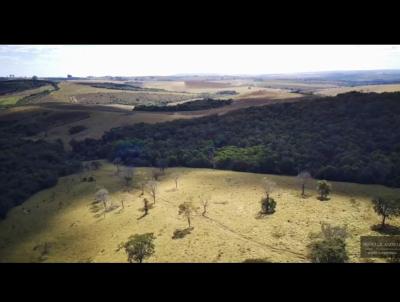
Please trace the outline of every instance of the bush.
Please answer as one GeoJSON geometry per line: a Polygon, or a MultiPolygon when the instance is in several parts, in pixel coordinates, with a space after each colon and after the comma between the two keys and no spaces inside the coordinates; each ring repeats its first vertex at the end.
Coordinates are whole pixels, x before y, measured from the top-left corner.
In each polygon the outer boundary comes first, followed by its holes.
{"type": "Polygon", "coordinates": [[[319,199],[322,200],[327,200],[329,195],[331,191],[331,184],[329,184],[326,180],[322,180],[317,182],[317,189],[320,195],[319,199]]]}
{"type": "Polygon", "coordinates": [[[312,262],[317,263],[343,263],[347,261],[348,257],[346,249],[346,245],[345,241],[348,235],[346,226],[342,227],[338,226],[332,226],[324,222],[321,226],[321,232],[315,236],[320,239],[316,240],[318,241],[313,242],[308,246],[309,250],[309,256],[312,262]]]}
{"type": "Polygon", "coordinates": [[[313,263],[343,263],[348,260],[348,256],[346,250],[346,246],[345,241],[339,238],[331,238],[333,239],[328,239],[316,242],[310,244],[309,249],[310,247],[310,253],[309,257],[310,257],[313,263]]]}
{"type": "Polygon", "coordinates": [[[273,198],[269,197],[266,197],[261,199],[261,210],[262,214],[272,214],[275,212],[276,204],[275,200],[273,198]]]}

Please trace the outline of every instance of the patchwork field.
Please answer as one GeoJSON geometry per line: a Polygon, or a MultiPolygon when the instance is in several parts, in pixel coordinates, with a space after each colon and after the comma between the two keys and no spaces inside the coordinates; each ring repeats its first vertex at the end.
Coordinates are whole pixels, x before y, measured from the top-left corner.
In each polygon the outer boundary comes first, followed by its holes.
{"type": "Polygon", "coordinates": [[[55,102],[87,104],[134,104],[156,104],[180,101],[194,98],[195,95],[190,94],[167,92],[156,92],[138,91],[118,90],[94,87],[87,85],[81,85],[74,82],[68,82],[64,81],[59,84],[60,89],[40,99],[35,101],[35,103],[55,102]]]}
{"type": "MultiPolygon", "coordinates": [[[[143,198],[152,199],[146,190],[142,197],[139,182],[150,178],[151,168],[137,168],[133,186],[127,192],[121,178],[117,176],[115,165],[103,162],[103,166],[98,170],[61,178],[57,186],[37,193],[20,206],[11,210],[7,218],[0,222],[0,262],[128,262],[124,250],[117,247],[131,235],[152,232],[155,236],[155,253],[147,262],[242,262],[248,259],[263,259],[273,262],[308,262],[306,245],[311,241],[309,234],[320,230],[320,223],[325,222],[335,225],[347,225],[350,236],[347,241],[351,262],[372,262],[377,260],[359,258],[360,235],[377,235],[370,227],[380,222],[380,218],[374,213],[370,200],[376,194],[399,194],[400,190],[374,185],[363,185],[333,182],[333,193],[329,201],[320,201],[316,198],[315,183],[310,184],[306,191],[308,198],[300,199],[300,189],[294,177],[277,176],[206,169],[172,168],[161,178],[155,204],[147,216],[143,216],[143,198]],[[259,201],[263,194],[263,180],[265,176],[277,183],[277,190],[272,194],[277,202],[276,212],[269,216],[260,218],[257,214],[260,209],[259,201]],[[199,208],[192,220],[193,229],[187,229],[187,221],[178,215],[178,205],[185,201],[191,201],[199,208]],[[93,202],[95,192],[100,188],[106,188],[110,193],[112,205],[107,212],[93,202]],[[202,217],[201,198],[209,195],[210,199],[206,217],[202,217]],[[188,232],[184,238],[173,239],[173,232],[178,229],[188,232]],[[94,176],[96,182],[81,182],[82,177],[94,176]],[[180,174],[177,190],[172,174],[180,174]],[[124,199],[124,209],[120,201],[124,199]]],[[[392,219],[387,222],[400,228],[400,219],[392,219]]]]}

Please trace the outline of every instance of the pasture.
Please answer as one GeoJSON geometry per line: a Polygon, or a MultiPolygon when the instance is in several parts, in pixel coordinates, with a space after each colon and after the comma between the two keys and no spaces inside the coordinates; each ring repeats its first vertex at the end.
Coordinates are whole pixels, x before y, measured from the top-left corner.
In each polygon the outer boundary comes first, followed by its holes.
{"type": "MultiPolygon", "coordinates": [[[[346,240],[351,262],[378,262],[384,260],[359,258],[360,235],[378,235],[370,228],[381,220],[372,209],[371,198],[377,194],[398,194],[400,190],[376,185],[363,185],[348,183],[332,182],[333,190],[329,201],[318,201],[314,181],[306,187],[306,198],[301,198],[299,185],[294,177],[257,174],[207,169],[169,168],[160,180],[155,204],[147,216],[143,216],[143,197],[153,201],[147,190],[141,195],[140,182],[150,178],[151,168],[137,168],[132,186],[127,189],[122,179],[117,176],[116,166],[104,162],[99,170],[81,173],[61,178],[57,186],[37,193],[20,206],[11,210],[7,218],[0,222],[0,262],[127,262],[126,254],[118,246],[131,235],[152,232],[155,236],[155,254],[146,262],[242,262],[248,259],[262,259],[272,262],[308,262],[307,249],[311,234],[319,231],[322,222],[343,226],[347,225],[350,237],[346,240]],[[260,199],[263,195],[263,177],[277,182],[277,189],[272,195],[277,202],[276,213],[259,218],[260,199]],[[188,229],[187,221],[178,215],[178,205],[185,201],[191,201],[198,208],[192,220],[192,229],[188,229]],[[107,211],[93,202],[95,193],[100,187],[109,190],[112,205],[107,211]],[[206,216],[202,216],[201,199],[210,198],[206,216]],[[94,176],[96,182],[81,182],[82,177],[94,176]],[[183,231],[183,238],[172,238],[176,230],[183,231]],[[178,185],[176,189],[173,175],[179,174],[178,185]]],[[[400,218],[387,220],[393,226],[400,227],[400,218]]]]}

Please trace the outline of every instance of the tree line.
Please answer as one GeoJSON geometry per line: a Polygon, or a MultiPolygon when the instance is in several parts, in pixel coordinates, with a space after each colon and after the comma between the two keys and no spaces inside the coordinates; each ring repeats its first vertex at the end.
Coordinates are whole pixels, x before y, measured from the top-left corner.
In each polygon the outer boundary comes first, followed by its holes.
{"type": "Polygon", "coordinates": [[[71,145],[76,157],[83,160],[106,158],[112,161],[118,158],[126,165],[145,166],[156,166],[161,160],[168,166],[203,167],[275,174],[296,175],[301,171],[306,170],[317,179],[363,183],[373,183],[399,187],[400,183],[400,134],[400,93],[366,93],[352,92],[336,96],[291,103],[284,103],[238,110],[221,116],[214,115],[190,120],[183,120],[154,124],[140,124],[112,129],[104,134],[100,140],[88,139],[79,142],[72,140],[71,145]]]}

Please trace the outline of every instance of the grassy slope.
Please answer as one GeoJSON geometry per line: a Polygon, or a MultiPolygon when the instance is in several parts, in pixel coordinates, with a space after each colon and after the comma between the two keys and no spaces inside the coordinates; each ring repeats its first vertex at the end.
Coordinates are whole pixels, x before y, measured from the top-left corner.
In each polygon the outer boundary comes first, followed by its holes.
{"type": "Polygon", "coordinates": [[[330,88],[318,90],[317,89],[316,93],[324,96],[334,96],[341,93],[344,93],[352,91],[369,92],[383,93],[384,92],[395,92],[400,91],[400,84],[382,84],[380,85],[368,85],[362,86],[344,87],[330,88]]]}
{"type": "MultiPolygon", "coordinates": [[[[335,224],[347,224],[352,237],[347,240],[352,262],[359,262],[359,236],[376,234],[369,226],[381,222],[372,209],[370,198],[377,193],[396,193],[400,191],[378,186],[371,186],[346,183],[333,183],[333,192],[331,200],[323,202],[316,199],[315,184],[311,184],[308,192],[311,196],[301,200],[295,178],[282,176],[267,176],[278,183],[278,189],[274,194],[278,204],[276,213],[260,220],[256,218],[262,193],[262,178],[266,175],[216,170],[177,168],[167,170],[167,175],[161,180],[159,198],[148,216],[141,219],[142,198],[138,187],[124,193],[122,182],[115,174],[115,167],[106,163],[101,170],[93,173],[98,183],[79,182],[80,174],[62,178],[56,187],[39,192],[22,205],[13,209],[6,220],[0,222],[0,262],[76,262],[81,261],[104,262],[127,262],[124,250],[116,251],[118,245],[134,233],[154,232],[156,251],[148,262],[240,262],[250,258],[266,258],[275,262],[304,262],[309,233],[319,231],[321,221],[335,224]],[[205,193],[212,195],[207,218],[197,216],[192,219],[194,230],[183,239],[171,239],[174,230],[187,228],[186,220],[178,216],[178,204],[192,199],[195,204],[200,207],[199,196],[205,193]],[[114,204],[119,206],[121,198],[125,198],[125,209],[117,208],[103,216],[102,210],[93,209],[91,204],[97,186],[104,186],[109,190],[114,204]],[[174,189],[175,185],[171,175],[174,171],[182,174],[178,190],[174,189]],[[41,247],[48,241],[48,254],[41,258],[41,247]],[[24,214],[23,208],[32,210],[30,214],[24,214]],[[54,202],[50,197],[54,191],[56,195],[54,202]],[[74,178],[71,190],[67,185],[74,178]]],[[[136,181],[150,175],[150,169],[140,168],[136,177],[136,181]]],[[[390,224],[399,226],[400,219],[388,220],[390,224]]],[[[151,198],[146,192],[145,197],[151,198]]]]}
{"type": "Polygon", "coordinates": [[[45,85],[38,88],[31,89],[20,92],[13,93],[0,96],[0,106],[3,105],[12,105],[16,104],[19,100],[27,96],[41,92],[47,90],[54,90],[53,86],[49,85],[45,85]]]}

